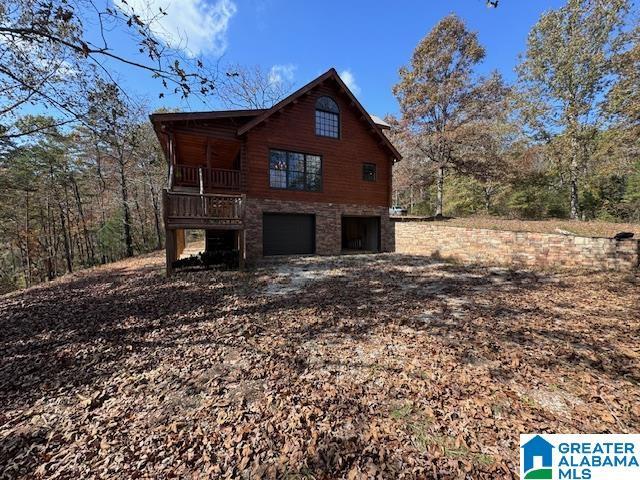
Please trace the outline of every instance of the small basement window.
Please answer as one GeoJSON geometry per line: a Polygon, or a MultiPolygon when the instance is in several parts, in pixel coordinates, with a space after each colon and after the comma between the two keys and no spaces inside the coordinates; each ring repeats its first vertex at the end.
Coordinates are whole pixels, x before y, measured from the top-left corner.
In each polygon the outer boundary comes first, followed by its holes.
{"type": "Polygon", "coordinates": [[[363,166],[363,180],[372,182],[376,180],[376,165],[371,163],[364,163],[363,166]]]}

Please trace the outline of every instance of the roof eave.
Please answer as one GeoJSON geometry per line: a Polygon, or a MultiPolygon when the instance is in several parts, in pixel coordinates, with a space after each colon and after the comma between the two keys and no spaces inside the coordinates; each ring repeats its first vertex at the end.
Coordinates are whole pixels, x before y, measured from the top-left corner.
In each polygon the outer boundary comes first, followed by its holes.
{"type": "Polygon", "coordinates": [[[160,123],[182,121],[213,120],[217,119],[243,117],[254,117],[259,115],[266,111],[266,109],[249,109],[245,110],[223,110],[204,112],[186,112],[164,113],[154,113],[149,115],[150,121],[155,124],[160,123]]]}

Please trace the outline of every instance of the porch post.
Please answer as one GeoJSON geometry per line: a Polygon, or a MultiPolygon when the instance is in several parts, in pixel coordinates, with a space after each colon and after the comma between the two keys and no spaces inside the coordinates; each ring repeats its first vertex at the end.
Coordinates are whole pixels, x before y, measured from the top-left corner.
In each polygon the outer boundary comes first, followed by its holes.
{"type": "Polygon", "coordinates": [[[239,230],[237,235],[239,246],[239,269],[244,271],[245,267],[246,246],[245,235],[245,229],[243,228],[239,230]]]}
{"type": "Polygon", "coordinates": [[[168,278],[172,275],[173,271],[172,263],[177,259],[176,248],[176,229],[166,229],[166,238],[165,242],[166,254],[166,274],[168,278]]]}

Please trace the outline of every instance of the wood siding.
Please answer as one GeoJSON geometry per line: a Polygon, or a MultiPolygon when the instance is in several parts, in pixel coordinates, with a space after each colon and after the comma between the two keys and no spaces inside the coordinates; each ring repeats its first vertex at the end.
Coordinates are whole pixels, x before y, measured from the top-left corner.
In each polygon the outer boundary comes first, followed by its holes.
{"type": "Polygon", "coordinates": [[[285,201],[318,202],[383,207],[388,207],[391,203],[392,152],[385,146],[378,130],[374,130],[359,109],[333,79],[327,79],[240,136],[236,134],[239,128],[251,121],[251,117],[223,118],[207,120],[169,121],[161,128],[169,135],[162,135],[164,151],[169,152],[166,140],[171,135],[175,140],[176,164],[191,167],[207,166],[213,168],[232,170],[241,169],[238,191],[255,198],[285,201]],[[322,189],[317,192],[297,191],[271,188],[269,184],[269,153],[272,148],[322,156],[322,189]],[[325,95],[334,99],[340,108],[340,139],[317,136],[315,132],[315,105],[318,98],[325,95]],[[364,163],[376,165],[376,181],[363,181],[363,167],[364,163]]]}
{"type": "Polygon", "coordinates": [[[371,129],[370,125],[361,118],[361,114],[351,103],[347,96],[338,89],[333,81],[329,80],[272,116],[265,122],[246,132],[246,145],[247,191],[248,196],[289,201],[303,201],[382,206],[389,206],[391,202],[391,174],[392,162],[389,151],[381,145],[379,137],[371,129]],[[321,155],[323,175],[321,192],[309,192],[271,189],[269,185],[269,152],[271,148],[321,155]],[[328,95],[337,102],[340,109],[340,139],[315,136],[315,103],[318,97],[328,95]],[[362,176],[363,162],[376,164],[377,178],[374,182],[364,181],[362,176]]]}

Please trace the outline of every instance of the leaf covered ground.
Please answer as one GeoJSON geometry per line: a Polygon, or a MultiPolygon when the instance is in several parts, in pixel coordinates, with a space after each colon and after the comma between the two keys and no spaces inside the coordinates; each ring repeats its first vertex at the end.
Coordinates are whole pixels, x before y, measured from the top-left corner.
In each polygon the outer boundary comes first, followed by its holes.
{"type": "Polygon", "coordinates": [[[563,232],[567,232],[575,235],[589,237],[603,237],[610,238],[621,232],[629,232],[634,233],[636,239],[640,237],[640,224],[634,223],[618,223],[594,220],[590,221],[583,221],[562,219],[530,220],[509,219],[492,216],[473,216],[469,217],[453,218],[437,221],[436,225],[474,228],[482,228],[495,230],[518,231],[557,234],[563,232]]]}
{"type": "Polygon", "coordinates": [[[416,256],[391,255],[300,258],[273,263],[249,272],[191,272],[164,279],[162,255],[154,255],[114,264],[0,298],[0,477],[5,478],[410,478],[477,479],[516,478],[520,432],[580,433],[635,432],[640,431],[640,283],[636,277],[614,275],[548,274],[454,265],[416,256]]]}

